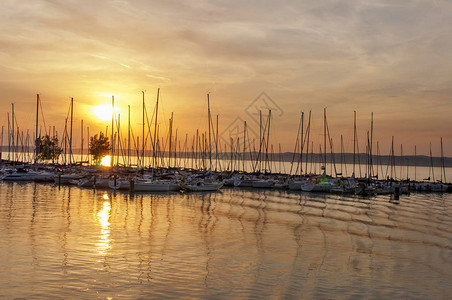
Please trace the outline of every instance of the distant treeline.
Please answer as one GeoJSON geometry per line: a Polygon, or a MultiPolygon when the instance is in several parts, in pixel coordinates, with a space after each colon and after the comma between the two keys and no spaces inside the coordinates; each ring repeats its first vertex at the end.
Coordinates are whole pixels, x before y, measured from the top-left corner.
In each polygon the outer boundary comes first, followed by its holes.
{"type": "MultiPolygon", "coordinates": [[[[412,166],[416,165],[419,166],[430,166],[431,164],[430,157],[424,155],[410,156],[399,157],[401,156],[394,156],[394,164],[398,166],[402,165],[405,166],[407,165],[412,166]]],[[[337,165],[341,163],[341,157],[342,155],[342,163],[349,164],[353,164],[353,153],[345,153],[341,155],[340,153],[337,153],[332,155],[327,153],[326,158],[328,164],[334,161],[337,165]]],[[[392,157],[388,155],[382,155],[378,156],[374,155],[372,157],[372,164],[390,165],[392,157]]],[[[362,165],[368,163],[369,157],[366,153],[361,153],[355,156],[355,162],[356,164],[360,163],[362,165]]],[[[441,167],[441,157],[432,157],[433,167],[441,167]]],[[[286,153],[281,154],[283,161],[292,161],[293,153],[286,153]]],[[[323,154],[318,154],[314,153],[313,158],[314,162],[318,162],[323,161],[323,154]]],[[[444,163],[445,167],[452,167],[452,158],[444,157],[444,163]]],[[[274,158],[278,160],[279,154],[274,154],[274,158]]],[[[303,161],[305,162],[306,158],[306,154],[303,154],[303,161]]],[[[311,161],[311,154],[309,154],[308,160],[311,161]]],[[[295,161],[300,160],[296,156],[295,161]]]]}
{"type": "MultiPolygon", "coordinates": [[[[260,160],[264,161],[268,160],[274,161],[293,162],[298,163],[300,159],[300,154],[289,152],[268,154],[255,152],[246,152],[244,160],[256,161],[260,156],[260,160]]],[[[403,165],[415,166],[414,165],[427,167],[431,165],[431,161],[429,156],[421,155],[415,156],[411,154],[406,156],[394,156],[394,165],[398,166],[403,165]]],[[[335,154],[327,153],[326,156],[327,164],[334,163],[339,166],[341,162],[345,164],[353,164],[353,153],[335,154]]],[[[172,152],[170,157],[176,157],[179,159],[208,159],[210,153],[202,152],[197,152],[199,153],[178,151],[177,153],[172,152]]],[[[240,152],[230,153],[232,152],[222,152],[217,155],[213,152],[211,155],[212,160],[219,159],[228,160],[232,159],[235,161],[243,159],[243,154],[240,152]]],[[[379,155],[381,156],[372,155],[372,165],[382,164],[383,165],[390,165],[392,157],[388,155],[379,155]]],[[[308,158],[308,163],[322,163],[325,155],[317,153],[307,155],[303,152],[303,164],[308,158]]],[[[359,164],[364,165],[368,163],[369,157],[366,153],[355,154],[355,165],[359,164]]],[[[442,166],[441,157],[432,157],[433,166],[436,168],[442,166]]],[[[0,150],[2,153],[1,159],[7,159],[8,146],[2,146],[0,150]]],[[[444,157],[444,167],[452,167],[452,158],[444,157]]],[[[131,149],[130,156],[141,156],[142,152],[135,149],[131,149]]],[[[27,152],[32,153],[34,148],[29,147],[28,151],[24,148],[20,147],[16,152],[27,152]]],[[[153,156],[152,150],[146,150],[144,155],[148,158],[153,156]]],[[[168,157],[170,153],[161,151],[158,154],[159,157],[163,156],[168,157]]],[[[73,149],[73,155],[81,155],[81,149],[73,149]]],[[[87,155],[88,149],[83,149],[83,156],[87,155]]],[[[124,149],[121,153],[127,153],[124,149]]]]}

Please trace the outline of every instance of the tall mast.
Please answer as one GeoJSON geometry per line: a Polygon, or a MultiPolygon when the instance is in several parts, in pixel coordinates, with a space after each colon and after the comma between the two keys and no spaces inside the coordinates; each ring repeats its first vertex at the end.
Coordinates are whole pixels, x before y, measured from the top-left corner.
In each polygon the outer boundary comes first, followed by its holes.
{"type": "Polygon", "coordinates": [[[114,164],[114,153],[115,149],[114,140],[114,120],[115,116],[114,105],[114,96],[112,96],[112,109],[111,132],[111,138],[110,136],[111,142],[111,165],[113,168],[114,164]]]}
{"type": "Polygon", "coordinates": [[[180,167],[178,166],[177,157],[177,153],[178,151],[177,147],[179,143],[179,152],[180,150],[180,141],[178,141],[178,131],[177,127],[175,131],[174,148],[174,167],[176,168],[180,167]]]}
{"type": "Polygon", "coordinates": [[[208,122],[209,144],[209,168],[210,170],[212,165],[211,154],[212,150],[211,145],[211,119],[210,102],[209,93],[207,93],[208,109],[208,122]]]}
{"type": "Polygon", "coordinates": [[[373,111],[371,114],[371,125],[370,136],[369,153],[369,164],[370,162],[369,171],[369,177],[372,178],[373,168],[373,157],[372,159],[373,153],[373,111]]]}
{"type": "Polygon", "coordinates": [[[353,176],[355,173],[355,164],[356,148],[356,111],[354,111],[354,136],[353,140],[354,144],[353,149],[353,176]]]}
{"type": "Polygon", "coordinates": [[[232,137],[229,139],[231,140],[230,153],[230,167],[231,165],[230,170],[233,171],[234,171],[233,166],[233,149],[234,141],[232,137]]]}
{"type": "Polygon", "coordinates": [[[81,154],[80,161],[83,162],[83,143],[84,145],[83,133],[84,129],[83,128],[83,120],[81,120],[81,154]]]}
{"type": "MultiPolygon", "coordinates": [[[[89,155],[89,149],[90,135],[89,126],[87,126],[87,136],[88,140],[87,138],[88,142],[88,161],[87,159],[89,166],[91,163],[91,155],[89,155]]],[[[54,128],[55,130],[55,127],[54,128]]]]}
{"type": "Polygon", "coordinates": [[[197,129],[196,131],[196,135],[195,152],[195,167],[197,171],[198,169],[198,154],[199,138],[199,129],[197,129]]]}
{"type": "Polygon", "coordinates": [[[143,169],[145,166],[145,133],[145,94],[143,90],[142,92],[142,160],[141,160],[143,169]]]}
{"type": "Polygon", "coordinates": [[[2,160],[3,143],[3,142],[4,126],[2,125],[1,139],[0,152],[0,160],[2,160]]]}
{"type": "Polygon", "coordinates": [[[215,171],[217,171],[218,159],[218,151],[219,133],[219,116],[217,113],[216,118],[216,127],[215,144],[216,161],[215,166],[215,171]]]}
{"type": "Polygon", "coordinates": [[[242,163],[242,168],[244,173],[246,170],[245,165],[246,149],[246,129],[247,125],[246,121],[244,121],[244,125],[243,138],[243,144],[244,142],[243,149],[243,154],[242,159],[243,157],[242,163]]]}
{"type": "Polygon", "coordinates": [[[324,108],[324,169],[326,173],[327,162],[327,158],[326,160],[327,155],[326,144],[326,139],[327,135],[326,130],[326,108],[324,108]]]}
{"type": "Polygon", "coordinates": [[[131,122],[130,117],[130,105],[128,105],[128,131],[127,148],[128,165],[130,168],[131,163],[130,158],[130,126],[131,122]]]}
{"type": "Polygon", "coordinates": [[[262,162],[261,164],[262,158],[261,160],[262,143],[263,136],[262,129],[262,111],[259,111],[260,121],[259,141],[259,154],[258,158],[259,166],[259,171],[261,171],[262,167],[262,162]]]}
{"type": "Polygon", "coordinates": [[[376,169],[376,177],[378,180],[379,173],[378,166],[380,166],[381,170],[381,176],[383,176],[383,168],[381,162],[380,152],[379,147],[379,142],[377,139],[377,152],[376,156],[377,154],[376,161],[377,166],[376,169]]]}
{"type": "Polygon", "coordinates": [[[72,141],[73,117],[73,98],[71,98],[71,111],[70,128],[70,132],[69,149],[69,160],[71,166],[72,164],[72,141]]]}
{"type": "Polygon", "coordinates": [[[309,111],[309,116],[307,128],[307,142],[306,147],[307,145],[306,156],[305,173],[306,174],[307,174],[308,164],[309,153],[309,149],[310,131],[311,113],[311,111],[309,111]]]}
{"type": "Polygon", "coordinates": [[[418,180],[417,179],[417,148],[415,144],[414,149],[415,154],[414,158],[414,162],[415,174],[414,181],[418,180]]]}
{"type": "Polygon", "coordinates": [[[10,159],[11,161],[11,135],[10,116],[8,111],[7,115],[8,123],[8,157],[7,155],[9,161],[10,159]]]}
{"type": "MultiPolygon", "coordinates": [[[[271,168],[270,163],[268,158],[268,154],[269,138],[270,130],[271,114],[271,110],[269,110],[269,112],[267,124],[267,134],[266,147],[266,151],[265,164],[266,162],[265,168],[269,167],[269,169],[271,168]]],[[[269,170],[270,172],[272,171],[270,170],[269,170]]]]}
{"type": "Polygon", "coordinates": [[[391,151],[391,179],[395,179],[396,177],[395,170],[395,166],[394,149],[394,136],[392,136],[391,151]],[[393,175],[393,170],[394,172],[394,178],[393,175]]]}
{"type": "Polygon", "coordinates": [[[401,153],[400,160],[400,179],[402,179],[403,169],[403,144],[401,144],[400,149],[401,153]]]}
{"type": "Polygon", "coordinates": [[[366,149],[367,167],[366,174],[369,179],[371,178],[370,163],[370,138],[369,131],[367,131],[367,142],[366,149]]]}
{"type": "Polygon", "coordinates": [[[35,134],[35,156],[34,163],[35,165],[37,161],[37,157],[39,152],[38,146],[39,148],[38,137],[38,129],[39,111],[39,94],[37,94],[36,114],[35,134]]]}
{"type": "Polygon", "coordinates": [[[314,143],[315,142],[311,141],[311,164],[309,168],[309,173],[312,173],[312,167],[314,164],[314,175],[315,173],[314,157],[314,143]]]}
{"type": "Polygon", "coordinates": [[[341,133],[341,153],[340,156],[341,154],[340,158],[341,170],[340,172],[342,177],[343,175],[342,176],[343,172],[343,136],[341,133]]]}
{"type": "Polygon", "coordinates": [[[185,138],[185,140],[183,150],[183,168],[186,169],[187,167],[188,150],[188,133],[186,133],[185,138]]]}
{"type": "Polygon", "coordinates": [[[63,132],[64,142],[64,164],[68,163],[67,162],[67,141],[68,143],[67,138],[68,140],[67,133],[67,116],[65,119],[65,124],[63,132]]]}
{"type": "Polygon", "coordinates": [[[171,166],[172,150],[172,135],[173,117],[173,111],[171,114],[171,117],[169,121],[169,140],[168,157],[169,155],[168,168],[172,167],[171,166]]]}
{"type": "Polygon", "coordinates": [[[153,169],[155,168],[156,160],[156,149],[157,131],[158,111],[159,93],[160,88],[158,88],[157,95],[156,106],[155,123],[154,130],[154,134],[153,143],[154,141],[153,150],[153,169]]]}
{"type": "Polygon", "coordinates": [[[119,161],[120,161],[119,157],[121,148],[120,141],[121,143],[120,130],[120,113],[118,113],[116,124],[117,129],[116,127],[115,139],[115,143],[117,143],[116,156],[117,156],[116,160],[116,164],[119,165],[119,161]]]}
{"type": "Polygon", "coordinates": [[[300,149],[300,175],[303,175],[303,157],[304,143],[303,138],[304,116],[304,112],[302,112],[301,119],[301,132],[300,149]]]}
{"type": "Polygon", "coordinates": [[[15,123],[14,107],[14,103],[12,103],[12,116],[11,120],[12,126],[12,143],[13,157],[13,161],[15,161],[15,143],[15,133],[14,135],[15,123]]]}
{"type": "Polygon", "coordinates": [[[279,143],[279,173],[280,173],[284,172],[282,170],[282,156],[281,143],[279,143]]]}
{"type": "Polygon", "coordinates": [[[445,165],[444,157],[443,144],[443,140],[441,136],[441,155],[442,167],[442,171],[444,176],[444,180],[443,182],[443,177],[441,174],[441,180],[444,184],[445,183],[447,182],[446,178],[445,165]]]}
{"type": "Polygon", "coordinates": [[[431,168],[432,172],[433,182],[435,182],[434,170],[433,163],[432,152],[431,145],[431,141],[430,144],[430,160],[431,168]]]}

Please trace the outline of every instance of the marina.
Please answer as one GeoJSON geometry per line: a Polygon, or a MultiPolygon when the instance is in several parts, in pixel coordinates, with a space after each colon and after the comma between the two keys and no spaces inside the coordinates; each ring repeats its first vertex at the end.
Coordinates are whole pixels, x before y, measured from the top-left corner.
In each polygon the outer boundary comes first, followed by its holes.
{"type": "MultiPolygon", "coordinates": [[[[58,186],[65,185],[72,185],[84,188],[123,190],[134,192],[202,191],[215,191],[220,189],[224,186],[261,189],[261,188],[310,192],[332,193],[369,196],[380,194],[389,194],[393,195],[408,194],[412,191],[425,192],[451,192],[451,184],[446,182],[425,180],[417,181],[406,179],[396,180],[392,178],[379,179],[362,177],[356,179],[353,173],[351,177],[338,176],[334,177],[324,174],[318,175],[314,174],[298,175],[264,173],[236,172],[227,171],[219,172],[208,170],[176,169],[155,169],[117,168],[71,166],[23,165],[15,167],[11,164],[4,164],[0,171],[0,180],[6,181],[29,182],[49,182],[54,183],[58,186]]],[[[427,175],[431,168],[419,168],[419,175],[427,175]]],[[[443,169],[444,176],[450,172],[451,168],[443,169]]]]}
{"type": "MultiPolygon", "coordinates": [[[[378,141],[374,149],[374,114],[371,115],[365,154],[359,151],[356,111],[353,112],[353,155],[344,153],[343,136],[340,136],[340,153],[335,153],[327,117],[327,109],[323,108],[323,146],[319,144],[319,152],[314,153],[314,140],[310,148],[311,110],[305,123],[305,113],[301,114],[293,152],[283,155],[292,159],[286,169],[282,153],[274,153],[270,135],[273,110],[269,109],[266,116],[259,109],[259,134],[256,147],[256,137],[250,142],[246,120],[243,125],[243,138],[237,137],[236,144],[231,137],[230,145],[221,145],[219,137],[219,115],[214,126],[210,105],[210,93],[207,94],[207,129],[200,137],[198,128],[189,147],[187,133],[183,149],[177,139],[177,127],[173,136],[174,115],[171,111],[167,136],[159,135],[159,105],[160,89],[157,89],[157,95],[152,117],[147,114],[144,90],[142,94],[142,145],[138,135],[135,139],[131,133],[129,105],[127,136],[121,130],[120,115],[115,112],[115,99],[112,95],[111,110],[111,134],[106,130],[90,137],[88,128],[88,154],[84,157],[83,119],[80,126],[81,136],[78,156],[73,149],[73,121],[74,101],[72,97],[60,144],[54,126],[53,134],[45,128],[45,136],[40,133],[40,117],[43,113],[40,95],[36,95],[36,119],[34,149],[30,152],[30,137],[28,133],[24,143],[23,130],[20,136],[13,104],[11,109],[12,123],[8,117],[7,147],[6,158],[0,170],[2,181],[29,181],[54,182],[58,184],[70,184],[85,188],[108,187],[115,190],[128,190],[132,192],[205,191],[216,191],[224,186],[289,189],[298,191],[362,195],[392,194],[396,196],[414,191],[431,192],[449,192],[452,187],[447,181],[446,172],[450,159],[444,156],[443,139],[440,139],[440,157],[433,157],[431,142],[429,156],[422,156],[424,169],[428,158],[428,177],[417,181],[418,158],[416,144],[414,157],[403,157],[403,144],[400,145],[400,156],[396,155],[392,136],[390,152],[383,163],[378,141]],[[347,174],[347,155],[349,164],[352,157],[351,175],[347,174]],[[414,167],[414,181],[409,176],[409,166],[414,167]],[[232,148],[228,153],[223,146],[232,148]],[[436,165],[436,179],[434,161],[436,165]]],[[[0,148],[3,148],[3,126],[0,148]]],[[[4,156],[0,151],[0,159],[4,156]]]]}

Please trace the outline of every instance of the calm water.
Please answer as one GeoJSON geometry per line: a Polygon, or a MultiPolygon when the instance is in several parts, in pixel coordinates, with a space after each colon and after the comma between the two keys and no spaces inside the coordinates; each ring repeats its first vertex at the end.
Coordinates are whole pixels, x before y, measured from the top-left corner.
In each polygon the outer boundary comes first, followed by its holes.
{"type": "Polygon", "coordinates": [[[285,298],[289,299],[310,298],[447,298],[452,292],[452,196],[448,194],[414,194],[400,197],[399,204],[392,203],[389,196],[367,198],[315,195],[286,192],[224,189],[221,193],[193,194],[146,194],[132,195],[105,191],[37,184],[0,183],[0,298],[160,298],[285,298]]]}

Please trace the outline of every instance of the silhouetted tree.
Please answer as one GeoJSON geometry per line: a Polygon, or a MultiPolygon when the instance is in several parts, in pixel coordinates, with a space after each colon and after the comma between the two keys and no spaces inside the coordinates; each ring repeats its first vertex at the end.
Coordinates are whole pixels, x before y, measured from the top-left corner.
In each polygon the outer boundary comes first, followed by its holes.
{"type": "Polygon", "coordinates": [[[49,135],[45,135],[45,136],[38,138],[37,143],[38,148],[37,151],[37,157],[36,157],[38,161],[52,160],[53,161],[58,160],[59,156],[62,152],[62,148],[58,146],[58,138],[56,137],[50,137],[49,135]]]}
{"type": "Polygon", "coordinates": [[[104,136],[103,132],[100,132],[99,135],[97,134],[90,138],[89,149],[90,154],[93,155],[93,159],[96,165],[100,164],[102,158],[108,154],[109,154],[110,148],[110,143],[108,139],[108,137],[104,136]]]}

